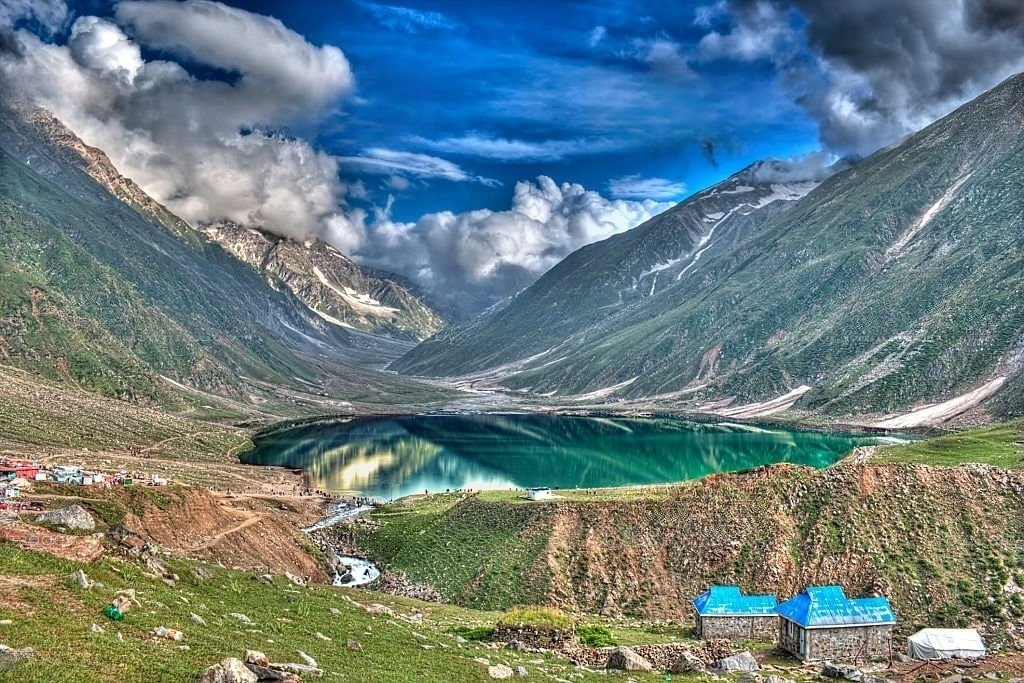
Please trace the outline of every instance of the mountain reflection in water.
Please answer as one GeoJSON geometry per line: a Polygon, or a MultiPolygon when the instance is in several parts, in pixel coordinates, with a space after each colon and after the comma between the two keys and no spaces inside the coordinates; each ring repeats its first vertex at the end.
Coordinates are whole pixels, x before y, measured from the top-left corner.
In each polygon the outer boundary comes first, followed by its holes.
{"type": "Polygon", "coordinates": [[[304,470],[309,487],[338,492],[351,492],[382,499],[391,499],[417,492],[464,488],[485,489],[543,486],[555,488],[584,488],[680,482],[719,472],[738,471],[773,463],[785,462],[820,467],[827,467],[865,439],[844,435],[778,429],[731,423],[703,423],[671,418],[586,417],[526,414],[426,415],[359,419],[302,426],[269,432],[256,438],[254,449],[243,457],[248,464],[284,466],[304,470]]]}

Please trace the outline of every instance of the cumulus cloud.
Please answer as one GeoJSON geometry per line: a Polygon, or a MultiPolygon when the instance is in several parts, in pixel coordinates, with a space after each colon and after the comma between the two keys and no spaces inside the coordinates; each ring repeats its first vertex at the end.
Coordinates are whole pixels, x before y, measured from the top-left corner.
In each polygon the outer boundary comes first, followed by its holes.
{"type": "Polygon", "coordinates": [[[357,167],[366,172],[387,175],[410,175],[421,178],[439,178],[455,182],[476,182],[489,186],[501,186],[499,181],[469,173],[453,162],[437,157],[418,153],[380,148],[371,148],[363,151],[359,156],[339,157],[339,161],[347,165],[357,167]]]}
{"type": "Polygon", "coordinates": [[[506,138],[473,132],[462,136],[432,140],[418,136],[408,138],[411,144],[444,153],[484,158],[507,162],[534,161],[555,161],[566,157],[607,152],[617,147],[618,143],[605,139],[592,140],[582,139],[529,141],[506,138]]]}
{"type": "Polygon", "coordinates": [[[1014,0],[960,0],[948,2],[922,2],[918,0],[893,0],[882,3],[828,2],[824,0],[729,0],[704,11],[697,19],[707,25],[724,20],[729,24],[706,33],[700,44],[704,58],[767,59],[775,64],[781,82],[793,96],[819,123],[823,143],[841,153],[865,154],[927,124],[1024,67],[1024,4],[1014,0]],[[794,11],[802,16],[800,23],[789,20],[794,11]]]}
{"type": "Polygon", "coordinates": [[[527,285],[574,250],[636,226],[670,207],[669,202],[610,200],[577,184],[557,182],[541,175],[535,182],[518,182],[515,187],[511,207],[504,211],[477,210],[460,213],[444,212],[426,215],[415,222],[401,223],[384,218],[376,223],[359,255],[364,261],[396,270],[433,291],[437,297],[459,308],[480,309],[514,293],[527,285]]]}
{"type": "MultiPolygon", "coordinates": [[[[200,0],[181,2],[153,1],[119,3],[115,17],[135,35],[109,20],[89,16],[76,19],[66,45],[47,43],[26,31],[16,33],[24,57],[0,62],[2,86],[47,108],[90,144],[106,150],[117,168],[178,214],[194,223],[227,219],[297,237],[338,229],[346,185],[339,179],[337,160],[312,148],[307,142],[276,133],[282,126],[327,112],[353,85],[349,64],[337,48],[314,46],[275,19],[200,0]],[[234,82],[197,79],[176,62],[143,59],[139,41],[201,63],[238,73],[234,82]]],[[[340,243],[355,247],[362,237],[356,224],[340,243]]]]}
{"type": "Polygon", "coordinates": [[[20,20],[35,21],[45,30],[52,34],[63,26],[69,15],[68,8],[63,0],[3,0],[0,4],[0,27],[10,27],[20,20]]]}
{"type": "Polygon", "coordinates": [[[609,191],[612,196],[618,198],[634,198],[660,200],[664,200],[676,198],[683,194],[686,190],[686,185],[681,182],[676,182],[662,178],[645,178],[638,174],[634,174],[611,180],[608,184],[609,191]]]}
{"type": "MultiPolygon", "coordinates": [[[[668,207],[657,202],[607,199],[574,183],[558,184],[546,177],[516,184],[510,209],[434,213],[407,224],[390,218],[390,204],[368,211],[350,202],[369,199],[364,183],[343,181],[342,170],[351,167],[381,175],[381,185],[400,191],[423,179],[496,184],[444,158],[401,150],[373,147],[351,157],[332,156],[280,131],[330,114],[354,85],[348,62],[336,47],[313,45],[274,19],[203,0],[130,0],[116,6],[115,21],[89,16],[76,19],[64,44],[51,43],[26,30],[2,33],[12,45],[0,48],[0,89],[48,108],[88,143],[106,151],[118,169],[174,212],[194,223],[228,220],[296,238],[318,236],[365,263],[404,274],[449,301],[471,311],[517,291],[576,248],[633,227],[668,207]],[[235,74],[232,79],[203,79],[182,66],[197,63],[235,74]],[[149,57],[154,48],[181,61],[149,57]]],[[[569,153],[551,146],[526,150],[516,140],[496,143],[516,155],[569,153]]]]}

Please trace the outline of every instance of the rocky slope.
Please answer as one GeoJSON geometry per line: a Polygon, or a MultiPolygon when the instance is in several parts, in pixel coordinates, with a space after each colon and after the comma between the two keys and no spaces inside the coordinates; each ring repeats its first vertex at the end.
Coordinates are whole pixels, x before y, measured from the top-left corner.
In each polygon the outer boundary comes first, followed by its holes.
{"type": "MultiPolygon", "coordinates": [[[[1018,247],[1024,234],[1024,75],[1018,75],[908,138],[829,178],[785,211],[732,236],[717,231],[702,245],[695,233],[673,252],[681,261],[629,288],[617,272],[620,263],[637,272],[622,245],[635,240],[634,252],[663,242],[663,238],[643,239],[659,229],[660,219],[571,255],[500,312],[468,328],[445,333],[413,350],[393,366],[403,372],[434,375],[493,374],[507,387],[560,400],[582,394],[597,398],[670,397],[691,408],[715,412],[731,404],[761,402],[789,395],[799,408],[838,414],[893,414],[927,403],[954,402],[921,422],[946,419],[979,403],[998,416],[1024,414],[1024,252],[1018,247]]],[[[660,254],[640,266],[648,270],[672,260],[660,254]]]]}
{"type": "Polygon", "coordinates": [[[550,603],[572,610],[658,619],[689,619],[691,599],[712,583],[738,583],[750,591],[771,592],[787,598],[808,583],[840,583],[853,595],[882,591],[892,600],[904,631],[914,631],[919,624],[974,626],[1024,639],[1024,597],[1018,583],[1023,579],[1024,475],[985,466],[940,467],[844,463],[821,471],[782,465],[738,475],[722,475],[660,491],[613,497],[574,495],[563,501],[527,504],[504,494],[440,497],[386,507],[354,534],[372,556],[408,573],[410,579],[435,586],[445,598],[469,606],[493,608],[522,603],[550,603]]]}
{"type": "Polygon", "coordinates": [[[265,274],[272,286],[287,289],[329,324],[412,341],[420,341],[442,330],[444,322],[438,313],[422,300],[412,284],[403,282],[395,275],[364,268],[320,239],[313,239],[303,242],[283,238],[261,231],[232,224],[202,226],[202,233],[222,246],[238,259],[265,274]]]}

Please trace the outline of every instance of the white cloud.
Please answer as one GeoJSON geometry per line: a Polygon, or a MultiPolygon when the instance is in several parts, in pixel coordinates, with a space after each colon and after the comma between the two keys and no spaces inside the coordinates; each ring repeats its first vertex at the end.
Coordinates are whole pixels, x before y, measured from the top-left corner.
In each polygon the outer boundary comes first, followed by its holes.
{"type": "Polygon", "coordinates": [[[357,167],[364,172],[392,175],[410,175],[421,178],[438,178],[456,182],[476,182],[490,186],[497,186],[502,184],[497,180],[468,173],[458,165],[445,159],[424,154],[381,148],[370,148],[365,150],[358,156],[337,157],[339,161],[345,165],[357,167]]]}
{"type": "MultiPolygon", "coordinates": [[[[89,144],[105,149],[117,168],[172,210],[193,223],[228,219],[296,237],[325,233],[345,207],[339,205],[350,188],[338,178],[338,160],[312,148],[307,142],[271,132],[290,123],[324,115],[353,86],[352,74],[346,59],[336,47],[315,47],[275,19],[200,0],[182,2],[155,1],[119,3],[115,14],[148,46],[161,48],[207,65],[236,71],[240,76],[233,83],[195,78],[175,61],[143,60],[140,44],[108,19],[81,17],[73,25],[67,45],[45,43],[26,31],[16,32],[23,57],[0,62],[2,84],[50,110],[89,144]]],[[[353,232],[341,242],[354,247],[361,240],[361,226],[350,222],[353,232]]]]}
{"type": "Polygon", "coordinates": [[[638,59],[651,65],[654,70],[668,76],[679,78],[691,78],[696,76],[688,64],[687,58],[682,52],[681,46],[676,42],[664,37],[657,37],[648,39],[636,39],[633,43],[633,56],[638,59]]]}
{"type": "Polygon", "coordinates": [[[634,198],[658,200],[666,200],[680,197],[686,190],[686,185],[681,182],[676,182],[661,178],[647,178],[634,174],[611,180],[608,184],[609,191],[613,197],[622,198],[634,198]]]}
{"type": "Polygon", "coordinates": [[[400,192],[409,189],[411,184],[409,180],[403,176],[394,175],[387,177],[386,183],[387,187],[400,192]]]}
{"type": "MultiPolygon", "coordinates": [[[[730,58],[743,61],[752,61],[775,58],[782,45],[791,40],[794,35],[785,15],[767,0],[760,0],[747,7],[743,20],[736,23],[729,32],[723,33],[712,31],[703,36],[698,44],[698,52],[703,59],[730,58]]],[[[726,11],[724,3],[720,3],[702,12],[699,8],[696,20],[699,26],[708,24],[715,15],[726,11]]]]}
{"type": "Polygon", "coordinates": [[[15,22],[23,19],[36,21],[49,32],[54,33],[63,26],[69,15],[67,6],[63,0],[1,0],[0,5],[0,26],[13,26],[15,22]]]}
{"type": "Polygon", "coordinates": [[[516,184],[511,207],[504,211],[477,210],[460,213],[444,212],[424,216],[412,223],[400,223],[382,219],[369,230],[365,247],[358,255],[365,261],[400,272],[430,289],[439,297],[460,300],[464,305],[479,308],[515,293],[576,249],[632,228],[670,207],[667,202],[610,200],[577,184],[558,183],[542,175],[534,182],[523,181],[516,184]]]}
{"type": "Polygon", "coordinates": [[[460,137],[450,137],[437,140],[432,140],[417,136],[409,138],[410,143],[442,153],[461,155],[505,161],[552,161],[571,156],[602,153],[618,147],[618,143],[606,139],[590,140],[585,139],[529,141],[490,136],[485,134],[472,132],[460,137]]]}
{"type": "Polygon", "coordinates": [[[117,22],[129,27],[137,38],[150,47],[160,48],[195,61],[243,74],[238,88],[258,87],[264,95],[271,94],[280,106],[295,98],[293,114],[305,107],[319,108],[333,102],[354,84],[349,62],[339,48],[330,45],[316,47],[272,17],[255,14],[207,0],[128,0],[116,4],[117,22]]]}
{"type": "Polygon", "coordinates": [[[440,12],[419,10],[411,8],[365,1],[357,3],[369,12],[379,23],[385,27],[410,33],[416,33],[424,29],[452,29],[457,27],[458,23],[440,12]]]}
{"type": "Polygon", "coordinates": [[[600,26],[600,25],[593,28],[589,34],[588,39],[588,43],[591,48],[595,47],[603,41],[607,34],[607,30],[605,26],[600,26]]]}

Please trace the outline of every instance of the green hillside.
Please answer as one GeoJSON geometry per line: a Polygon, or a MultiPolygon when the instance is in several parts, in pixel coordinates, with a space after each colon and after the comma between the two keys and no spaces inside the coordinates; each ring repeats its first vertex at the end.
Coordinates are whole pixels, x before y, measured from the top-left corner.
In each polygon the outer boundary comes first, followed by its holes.
{"type": "Polygon", "coordinates": [[[674,396],[692,408],[727,399],[740,403],[774,398],[804,384],[812,387],[797,407],[838,414],[886,413],[954,397],[1000,377],[1006,382],[987,406],[996,415],[1024,414],[1021,350],[1024,346],[1024,253],[1018,247],[1024,235],[1024,143],[1024,75],[1018,75],[921,131],[825,181],[789,209],[746,231],[740,240],[710,240],[698,263],[693,250],[679,255],[692,266],[640,301],[618,306],[590,300],[589,289],[563,288],[564,281],[619,282],[614,272],[624,241],[642,236],[647,226],[575,253],[498,313],[469,327],[445,333],[413,350],[393,366],[411,374],[448,375],[488,371],[506,387],[554,399],[611,387],[611,398],[674,396]]]}
{"type": "Polygon", "coordinates": [[[372,355],[378,365],[406,346],[324,324],[289,293],[275,290],[256,272],[161,210],[126,203],[108,192],[68,158],[67,150],[50,143],[33,124],[5,106],[0,131],[0,328],[0,362],[109,397],[180,409],[204,400],[178,388],[172,382],[282,414],[306,411],[288,409],[289,400],[255,399],[254,393],[309,392],[374,403],[425,400],[444,394],[409,381],[358,368],[372,355]]]}

